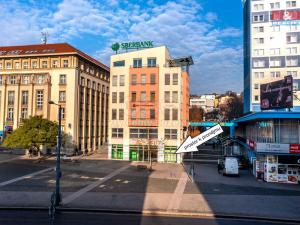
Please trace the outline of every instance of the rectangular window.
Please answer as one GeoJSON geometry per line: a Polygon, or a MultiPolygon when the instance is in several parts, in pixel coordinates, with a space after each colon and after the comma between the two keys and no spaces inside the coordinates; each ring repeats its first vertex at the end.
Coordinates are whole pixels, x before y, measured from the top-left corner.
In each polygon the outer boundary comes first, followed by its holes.
{"type": "Polygon", "coordinates": [[[47,63],[48,65],[47,61],[42,61],[42,68],[47,68],[48,67],[47,63]]]}
{"type": "Polygon", "coordinates": [[[178,85],[178,75],[179,74],[175,73],[173,75],[173,85],[178,85]]]}
{"type": "Polygon", "coordinates": [[[64,68],[68,68],[69,66],[69,60],[63,60],[63,66],[64,68]]]}
{"type": "Polygon", "coordinates": [[[254,27],[254,33],[263,33],[264,31],[264,27],[262,26],[258,27],[254,27]]]}
{"type": "Polygon", "coordinates": [[[165,109],[164,112],[164,119],[166,120],[170,120],[170,109],[165,109]]]}
{"type": "Polygon", "coordinates": [[[132,74],[131,77],[131,83],[132,85],[136,85],[137,79],[137,75],[136,74],[132,74]]]}
{"type": "Polygon", "coordinates": [[[280,72],[278,71],[274,72],[271,72],[271,76],[272,78],[276,78],[280,77],[280,72]]]}
{"type": "Polygon", "coordinates": [[[37,68],[37,61],[33,61],[32,64],[32,68],[35,69],[37,68]]]}
{"type": "Polygon", "coordinates": [[[155,84],[156,82],[156,74],[150,74],[150,82],[151,84],[155,84]]]}
{"type": "Polygon", "coordinates": [[[43,90],[37,90],[36,95],[36,105],[37,109],[41,110],[43,107],[43,90]]]}
{"type": "Polygon", "coordinates": [[[12,63],[11,62],[7,62],[6,65],[6,69],[12,69],[12,63]]]}
{"type": "Polygon", "coordinates": [[[254,38],[254,42],[257,44],[264,44],[264,38],[254,38]]]}
{"type": "Polygon", "coordinates": [[[28,69],[29,67],[29,63],[27,61],[23,63],[23,67],[24,69],[28,69]]]}
{"type": "Polygon", "coordinates": [[[112,128],[112,137],[115,138],[123,138],[123,128],[112,128]]]}
{"type": "Polygon", "coordinates": [[[280,67],[281,65],[281,60],[279,59],[271,59],[270,62],[270,67],[280,67]]]}
{"type": "MultiPolygon", "coordinates": [[[[66,74],[60,74],[60,78],[59,78],[59,84],[66,84],[66,74]]],[[[84,84],[82,84],[83,86],[84,84]]],[[[83,83],[85,83],[83,82],[83,83]]]]}
{"type": "Polygon", "coordinates": [[[297,71],[287,71],[287,76],[291,75],[292,76],[294,77],[292,78],[297,78],[297,71]]]}
{"type": "Polygon", "coordinates": [[[27,119],[28,117],[28,108],[21,108],[21,119],[27,119]]]}
{"type": "Polygon", "coordinates": [[[29,93],[28,91],[22,91],[22,97],[21,104],[24,105],[28,105],[29,93]]]}
{"type": "Polygon", "coordinates": [[[112,86],[117,86],[118,80],[118,76],[117,75],[113,75],[112,84],[112,86]]]}
{"type": "Polygon", "coordinates": [[[287,8],[296,7],[297,5],[296,1],[288,1],[287,0],[286,5],[287,8]]]}
{"type": "Polygon", "coordinates": [[[116,120],[117,118],[117,110],[116,109],[112,109],[112,120],[116,120]]]}
{"type": "Polygon", "coordinates": [[[287,34],[287,42],[288,44],[293,43],[297,43],[297,34],[287,34]]]}
{"type": "Polygon", "coordinates": [[[277,26],[272,26],[272,31],[275,32],[279,32],[280,30],[280,26],[279,25],[277,26]]]}
{"type": "Polygon", "coordinates": [[[11,75],[9,81],[10,79],[10,84],[16,84],[16,76],[15,75],[11,75]]]}
{"type": "Polygon", "coordinates": [[[29,75],[23,75],[22,78],[22,84],[29,84],[29,75]]]}
{"type": "Polygon", "coordinates": [[[125,84],[125,76],[124,75],[120,75],[120,83],[119,84],[120,86],[124,86],[125,84]]]}
{"type": "Polygon", "coordinates": [[[124,109],[119,109],[119,120],[124,120],[124,109]]]}
{"type": "Polygon", "coordinates": [[[270,8],[273,9],[280,9],[280,2],[276,2],[274,3],[270,3],[270,8]]]}
{"type": "Polygon", "coordinates": [[[147,65],[149,67],[156,67],[156,58],[148,58],[147,61],[148,62],[147,65]]]}
{"type": "Polygon", "coordinates": [[[260,68],[265,66],[265,61],[263,60],[254,60],[253,62],[253,66],[256,68],[260,68]]]}
{"type": "Polygon", "coordinates": [[[15,69],[20,69],[20,64],[21,63],[17,62],[15,64],[15,69]]]}
{"type": "Polygon", "coordinates": [[[298,66],[298,58],[293,58],[289,59],[286,59],[286,65],[288,66],[295,67],[293,66],[298,66]]]}
{"type": "Polygon", "coordinates": [[[273,48],[271,49],[270,50],[270,55],[280,55],[280,48],[273,48]]]}
{"type": "Polygon", "coordinates": [[[59,91],[59,101],[61,102],[65,102],[66,100],[66,92],[64,91],[59,91]]]}
{"type": "Polygon", "coordinates": [[[112,103],[117,103],[117,92],[112,92],[112,103]]]}
{"type": "Polygon", "coordinates": [[[134,109],[131,109],[131,119],[134,120],[136,119],[136,109],[132,108],[134,109]]]}
{"type": "Polygon", "coordinates": [[[61,119],[64,120],[65,120],[65,115],[66,117],[65,113],[66,115],[65,111],[66,111],[64,107],[62,107],[61,110],[61,119]]]}
{"type": "Polygon", "coordinates": [[[121,67],[125,66],[125,60],[120,60],[122,61],[117,61],[113,62],[113,66],[116,67],[121,67]]]}
{"type": "Polygon", "coordinates": [[[170,92],[169,91],[165,91],[165,103],[170,103],[170,92]]]}
{"type": "Polygon", "coordinates": [[[8,119],[9,121],[13,121],[14,117],[14,108],[10,108],[12,107],[8,108],[8,119]]]}
{"type": "Polygon", "coordinates": [[[151,92],[150,95],[150,100],[151,102],[155,102],[155,92],[151,92]]]}
{"type": "Polygon", "coordinates": [[[119,92],[119,103],[124,103],[124,92],[119,92]]]}
{"type": "Polygon", "coordinates": [[[178,109],[172,109],[172,119],[174,120],[178,120],[178,109]]]}
{"type": "Polygon", "coordinates": [[[155,109],[150,109],[150,119],[155,119],[155,109]]]}
{"type": "Polygon", "coordinates": [[[254,89],[257,89],[255,90],[259,89],[259,84],[254,84],[254,89]]]}
{"type": "Polygon", "coordinates": [[[131,95],[131,100],[132,102],[136,102],[136,92],[132,92],[131,95]]]}
{"type": "Polygon", "coordinates": [[[130,129],[130,138],[158,138],[158,130],[156,129],[138,129],[134,128],[136,129],[130,129]]]}
{"type": "Polygon", "coordinates": [[[254,49],[254,56],[263,56],[264,54],[264,49],[254,49]]]}
{"type": "Polygon", "coordinates": [[[291,47],[286,49],[287,53],[287,54],[292,55],[296,55],[297,53],[297,47],[291,47]]]}
{"type": "Polygon", "coordinates": [[[141,84],[146,84],[146,74],[141,74],[141,84]]]}
{"type": "Polygon", "coordinates": [[[140,118],[141,120],[145,120],[146,118],[146,109],[141,109],[140,112],[140,118]]]}
{"type": "Polygon", "coordinates": [[[178,103],[178,91],[173,91],[172,94],[172,102],[174,103],[178,103]]]}
{"type": "Polygon", "coordinates": [[[8,105],[14,105],[14,101],[15,93],[14,91],[8,91],[8,105]]]}
{"type": "Polygon", "coordinates": [[[177,129],[165,129],[165,139],[171,139],[176,140],[177,138],[177,129]]]}
{"type": "Polygon", "coordinates": [[[170,85],[170,74],[165,74],[165,85],[170,85]]]}
{"type": "Polygon", "coordinates": [[[133,59],[133,67],[136,68],[141,68],[142,66],[142,59],[140,58],[136,59],[133,59]]]}
{"type": "Polygon", "coordinates": [[[3,77],[4,76],[0,75],[0,86],[3,82],[3,77]]]}
{"type": "Polygon", "coordinates": [[[3,69],[3,65],[4,64],[0,63],[0,69],[3,69]]]}
{"type": "Polygon", "coordinates": [[[53,60],[52,62],[52,66],[53,68],[57,68],[58,66],[58,60],[53,60]]]}
{"type": "Polygon", "coordinates": [[[255,101],[259,101],[259,96],[257,95],[253,96],[255,97],[255,101]]]}
{"type": "Polygon", "coordinates": [[[38,75],[37,78],[37,84],[44,84],[44,75],[38,75]]]}
{"type": "Polygon", "coordinates": [[[144,91],[140,93],[140,100],[141,102],[145,102],[146,100],[146,91],[145,93],[144,91]]]}

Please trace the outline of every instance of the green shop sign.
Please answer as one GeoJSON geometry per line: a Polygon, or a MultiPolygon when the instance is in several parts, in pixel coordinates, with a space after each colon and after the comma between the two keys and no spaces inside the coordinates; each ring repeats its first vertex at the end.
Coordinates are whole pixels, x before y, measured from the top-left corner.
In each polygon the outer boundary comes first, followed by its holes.
{"type": "Polygon", "coordinates": [[[111,46],[112,50],[116,52],[116,54],[119,49],[126,50],[126,51],[130,49],[137,49],[148,48],[152,48],[153,46],[153,41],[145,41],[141,42],[134,42],[120,43],[122,44],[118,43],[115,43],[111,46]]]}

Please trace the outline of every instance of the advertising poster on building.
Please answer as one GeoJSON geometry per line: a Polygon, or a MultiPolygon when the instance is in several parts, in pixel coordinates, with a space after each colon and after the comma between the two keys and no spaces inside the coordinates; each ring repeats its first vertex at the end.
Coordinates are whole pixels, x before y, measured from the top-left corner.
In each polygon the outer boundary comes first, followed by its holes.
{"type": "Polygon", "coordinates": [[[261,110],[277,109],[288,108],[292,108],[293,106],[293,80],[292,76],[287,76],[282,80],[281,80],[269,83],[263,84],[260,85],[261,106],[261,110]]]}
{"type": "Polygon", "coordinates": [[[267,164],[267,168],[266,181],[269,182],[278,182],[278,175],[277,170],[278,172],[277,164],[269,163],[267,164]]]}
{"type": "Polygon", "coordinates": [[[288,181],[287,169],[287,165],[278,165],[278,182],[285,183],[289,182],[288,181]]]}

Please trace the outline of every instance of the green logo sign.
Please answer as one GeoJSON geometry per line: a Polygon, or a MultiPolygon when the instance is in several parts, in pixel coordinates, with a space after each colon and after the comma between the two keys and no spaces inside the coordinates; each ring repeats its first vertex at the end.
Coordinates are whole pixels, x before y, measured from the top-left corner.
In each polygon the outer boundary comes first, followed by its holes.
{"type": "Polygon", "coordinates": [[[141,42],[134,42],[120,43],[122,44],[116,43],[111,46],[112,50],[117,52],[120,48],[123,50],[135,49],[152,48],[153,46],[153,41],[145,41],[141,42]]]}

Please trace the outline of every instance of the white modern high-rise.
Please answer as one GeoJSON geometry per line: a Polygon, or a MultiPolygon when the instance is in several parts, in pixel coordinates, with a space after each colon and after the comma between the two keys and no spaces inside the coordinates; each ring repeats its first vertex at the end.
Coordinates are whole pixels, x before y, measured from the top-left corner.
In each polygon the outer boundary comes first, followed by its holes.
{"type": "Polygon", "coordinates": [[[244,113],[251,112],[260,111],[260,84],[266,83],[282,79],[288,75],[292,75],[294,79],[294,99],[292,111],[300,111],[300,102],[298,99],[300,96],[299,88],[300,74],[300,0],[243,0],[244,20],[244,107],[244,113]]]}

